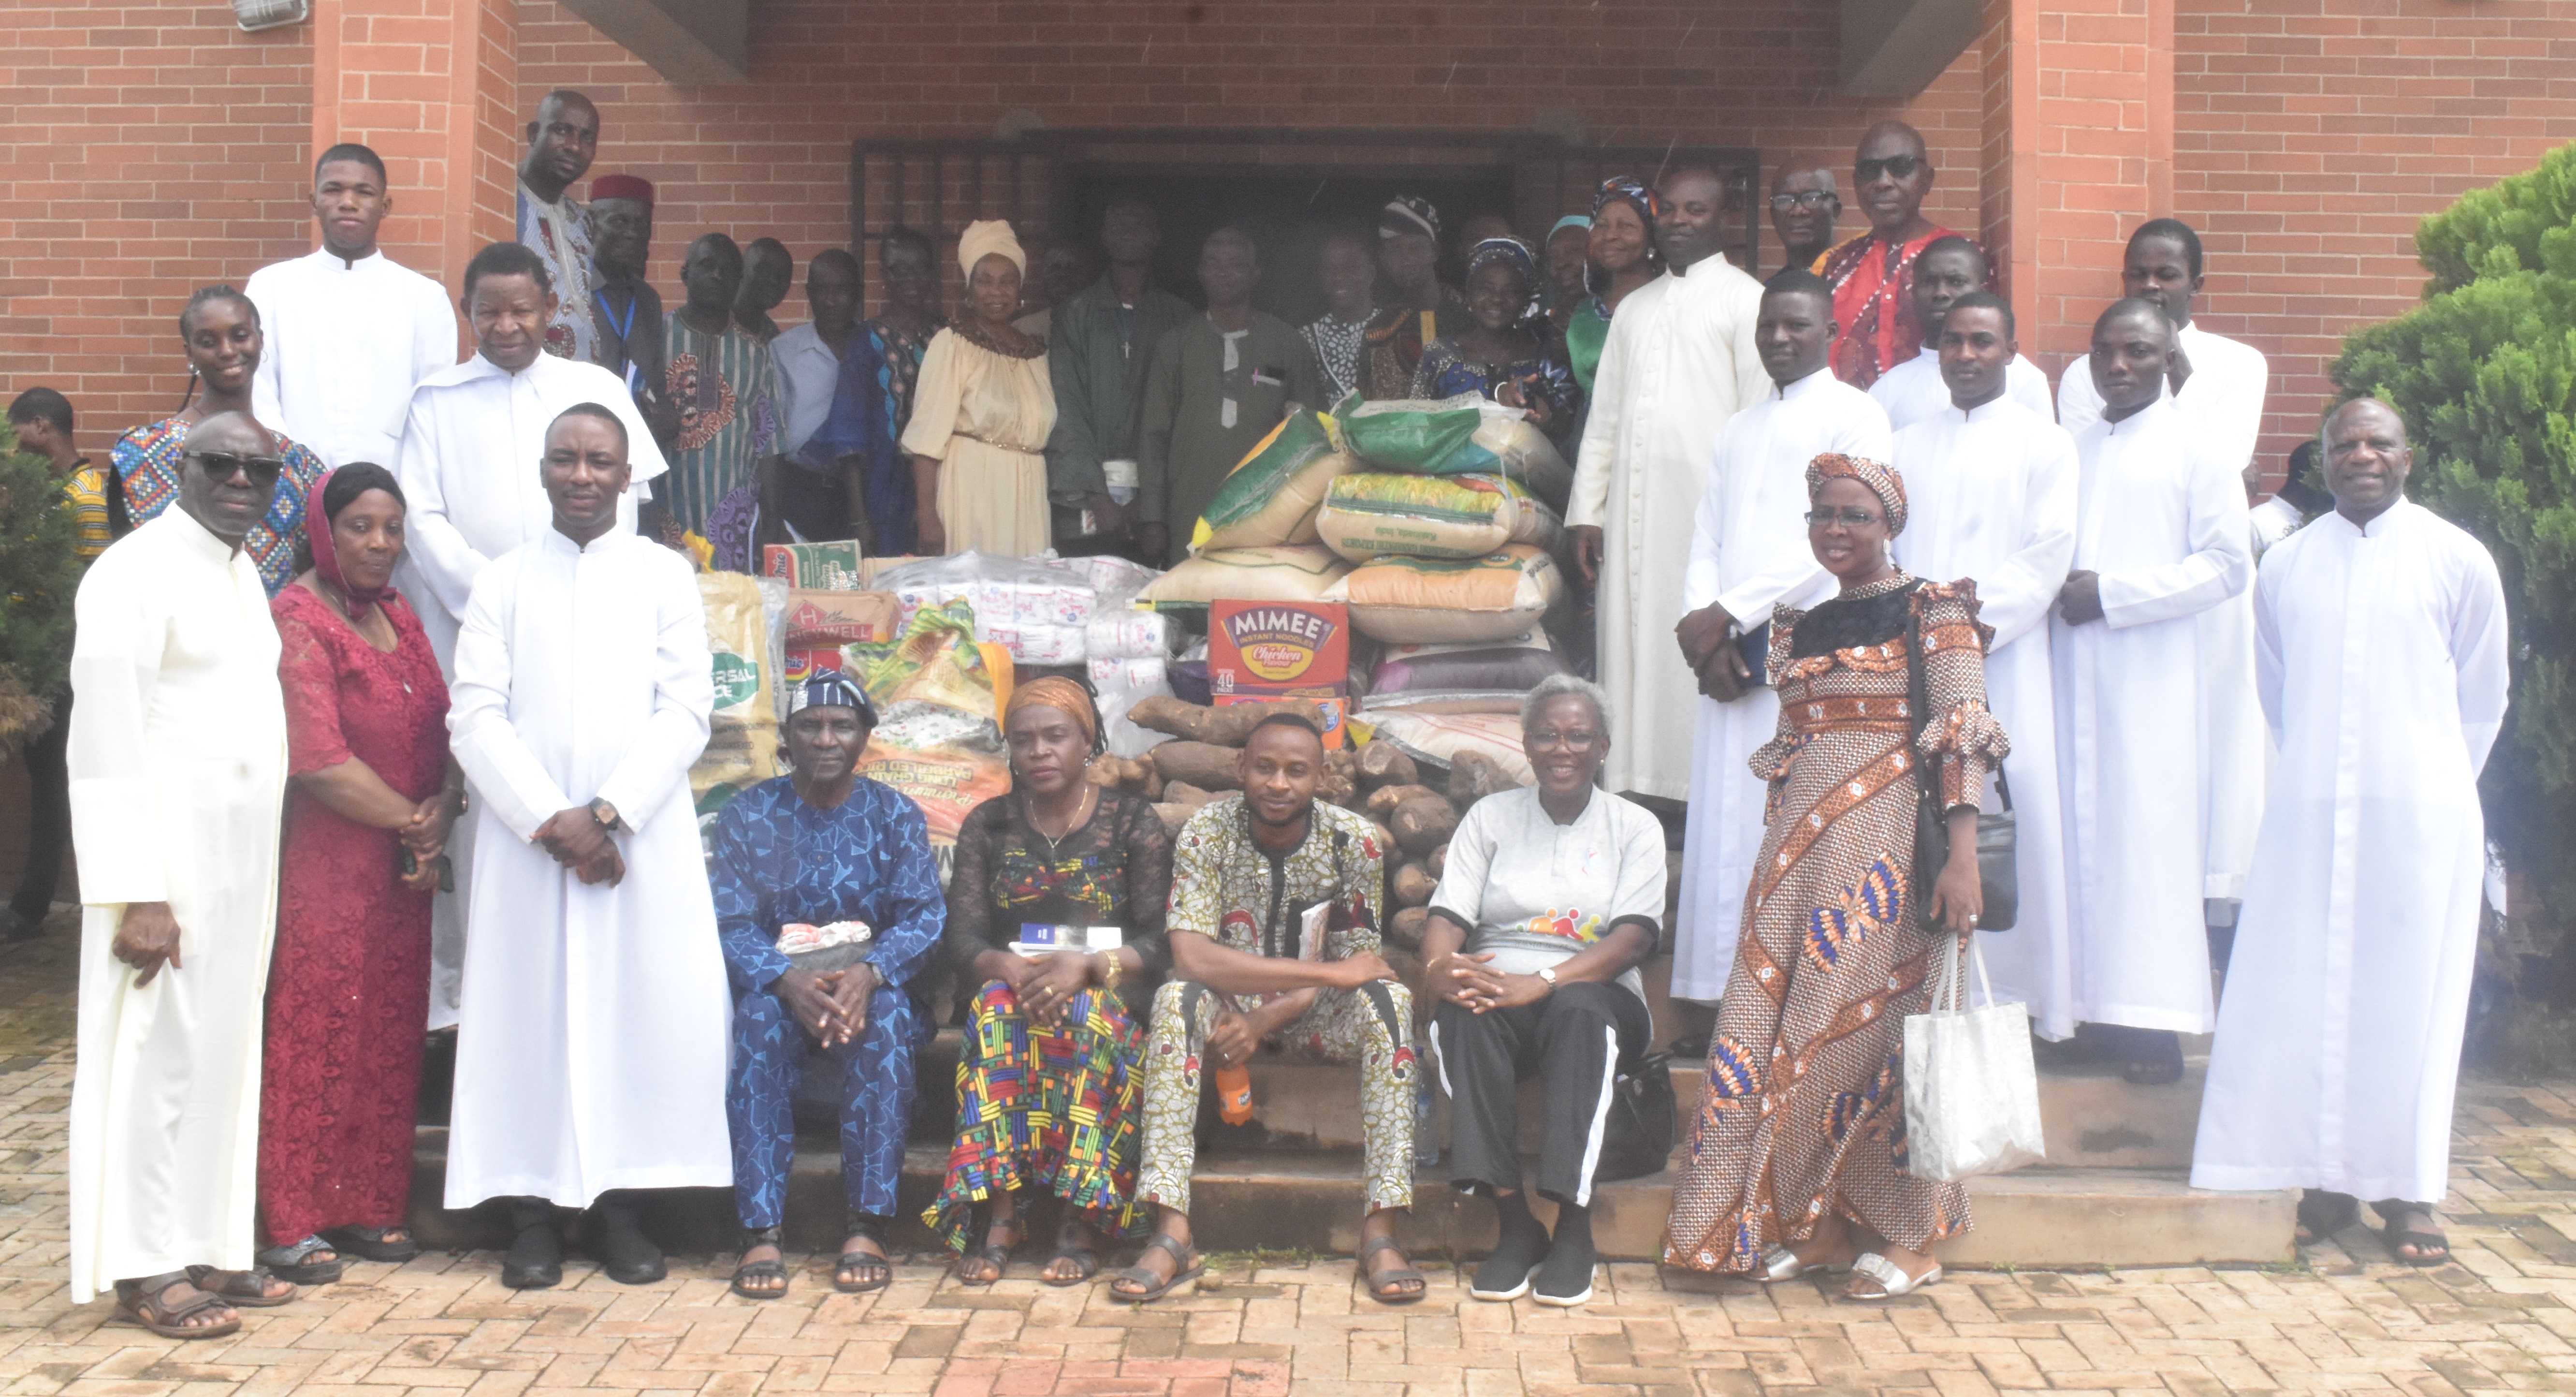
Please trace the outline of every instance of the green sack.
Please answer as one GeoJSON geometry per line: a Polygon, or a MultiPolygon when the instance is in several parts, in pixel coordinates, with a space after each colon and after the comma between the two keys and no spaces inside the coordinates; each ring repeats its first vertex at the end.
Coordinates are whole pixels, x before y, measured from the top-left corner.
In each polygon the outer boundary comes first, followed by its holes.
{"type": "Polygon", "coordinates": [[[1284,419],[1222,481],[1194,529],[1191,547],[1199,551],[1306,544],[1315,541],[1314,512],[1332,478],[1360,469],[1361,463],[1335,440],[1333,421],[1323,414],[1303,410],[1284,419]]]}
{"type": "Polygon", "coordinates": [[[1394,399],[1361,403],[1337,419],[1346,446],[1379,469],[1425,474],[1499,473],[1499,458],[1473,440],[1485,416],[1480,396],[1470,393],[1442,400],[1394,399]]]}

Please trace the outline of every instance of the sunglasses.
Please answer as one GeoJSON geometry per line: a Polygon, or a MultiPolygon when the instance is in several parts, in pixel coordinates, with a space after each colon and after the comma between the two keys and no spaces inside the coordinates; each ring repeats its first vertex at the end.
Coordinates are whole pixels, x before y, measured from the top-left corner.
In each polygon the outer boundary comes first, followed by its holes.
{"type": "Polygon", "coordinates": [[[215,484],[224,484],[244,473],[255,486],[273,487],[285,468],[285,461],[276,457],[248,456],[222,452],[187,452],[187,458],[195,460],[215,484]]]}
{"type": "Polygon", "coordinates": [[[1881,522],[1879,515],[1857,508],[1847,508],[1839,510],[1813,510],[1803,515],[1811,529],[1828,527],[1837,523],[1849,529],[1863,528],[1881,522]]]}
{"type": "Polygon", "coordinates": [[[1796,209],[1821,207],[1829,203],[1839,203],[1838,195],[1830,191],[1807,191],[1803,192],[1776,194],[1769,197],[1770,208],[1778,212],[1789,212],[1796,209]]]}
{"type": "Polygon", "coordinates": [[[1864,185],[1872,182],[1882,171],[1900,180],[1909,179],[1928,162],[1922,157],[1908,154],[1877,159],[1863,158],[1856,161],[1855,169],[1856,183],[1864,185]]]}

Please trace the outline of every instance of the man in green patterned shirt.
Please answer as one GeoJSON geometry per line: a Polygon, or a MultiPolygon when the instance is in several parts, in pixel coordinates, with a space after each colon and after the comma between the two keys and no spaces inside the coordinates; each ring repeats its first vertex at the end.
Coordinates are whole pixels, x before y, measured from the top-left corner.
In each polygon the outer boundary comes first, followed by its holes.
{"type": "Polygon", "coordinates": [[[1366,1197],[1358,1263],[1373,1296],[1390,1305],[1418,1301],[1426,1285],[1392,1240],[1398,1212],[1411,1203],[1416,1060],[1410,1044],[1411,997],[1379,953],[1384,861],[1376,829],[1364,818],[1315,799],[1326,765],[1321,736],[1304,718],[1277,714],[1255,728],[1238,763],[1244,793],[1204,806],[1184,827],[1175,846],[1169,917],[1174,971],[1155,997],[1144,1064],[1144,1127],[1137,1197],[1158,1207],[1158,1227],[1137,1265],[1112,1278],[1111,1298],[1134,1302],[1154,1300],[1205,1269],[1192,1243],[1189,1217],[1203,1057],[1224,1074],[1243,1068],[1265,1044],[1361,1068],[1366,1197]],[[1392,1262],[1373,1266],[1372,1259],[1392,1251],[1392,1262]]]}

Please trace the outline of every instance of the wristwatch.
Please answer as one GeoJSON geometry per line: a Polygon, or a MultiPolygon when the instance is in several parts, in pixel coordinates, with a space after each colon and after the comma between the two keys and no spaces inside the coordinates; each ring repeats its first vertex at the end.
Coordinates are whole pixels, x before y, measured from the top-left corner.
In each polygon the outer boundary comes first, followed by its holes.
{"type": "Polygon", "coordinates": [[[603,797],[591,802],[588,809],[592,817],[603,829],[614,832],[624,828],[619,813],[615,807],[603,797]]]}
{"type": "Polygon", "coordinates": [[[1558,979],[1554,966],[1540,968],[1536,973],[1537,977],[1541,979],[1552,990],[1558,986],[1558,979]]]}

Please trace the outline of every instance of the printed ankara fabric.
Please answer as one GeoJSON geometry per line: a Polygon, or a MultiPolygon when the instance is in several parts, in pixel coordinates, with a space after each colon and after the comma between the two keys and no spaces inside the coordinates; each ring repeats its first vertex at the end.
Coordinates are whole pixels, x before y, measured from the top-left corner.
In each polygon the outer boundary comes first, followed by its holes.
{"type": "Polygon", "coordinates": [[[1021,1190],[1041,1189],[1062,1199],[1068,1209],[1112,1236],[1132,1231],[1146,1219],[1136,1183],[1143,1082],[1139,1069],[1143,1034],[1117,997],[1095,989],[1079,992],[1053,1027],[1032,1022],[1007,984],[991,980],[974,999],[956,1073],[959,1129],[941,1192],[922,1218],[952,1251],[962,1254],[970,1243],[972,1205],[1021,1190]]]}
{"type": "Polygon", "coordinates": [[[699,332],[675,311],[667,314],[665,324],[665,391],[680,417],[679,433],[670,450],[664,502],[682,528],[708,538],[716,509],[735,488],[751,482],[757,460],[775,449],[779,431],[775,366],[768,346],[729,322],[719,336],[699,332]]]}
{"type": "MultiPolygon", "coordinates": [[[[1814,268],[1832,287],[1834,317],[1841,330],[1831,350],[1831,367],[1837,378],[1857,388],[1868,389],[1882,373],[1916,356],[1924,336],[1912,306],[1911,287],[1915,258],[1932,242],[1954,234],[1938,226],[1901,245],[1890,245],[1870,231],[1827,250],[1814,268]]],[[[1994,272],[1989,264],[1985,290],[1995,290],[1994,272]]]]}
{"type": "Polygon", "coordinates": [[[2009,744],[1983,703],[1983,643],[1972,583],[1924,584],[1902,573],[1804,612],[1775,612],[1768,670],[1781,698],[1778,734],[1751,761],[1770,788],[1768,823],[1712,1042],[1708,1081],[1668,1220],[1662,1260],[1697,1271],[1738,1273],[1753,1269],[1766,1249],[1808,1237],[1830,1208],[1917,1252],[1972,1225],[1964,1190],[1907,1173],[1902,1049],[1904,1017],[1925,1007],[1934,937],[1922,931],[1910,884],[1920,760],[1933,760],[1945,805],[1972,804],[2009,744]],[[1920,610],[1931,719],[1917,753],[1908,706],[1907,618],[1920,610]]]}

